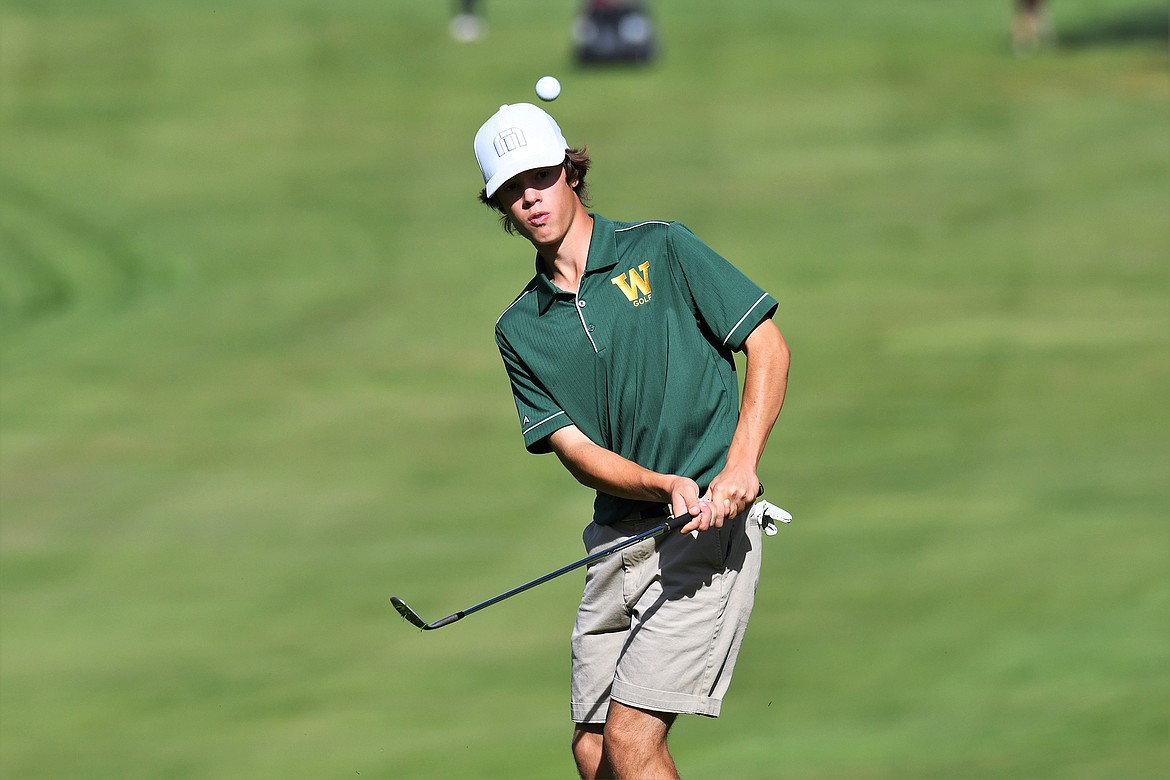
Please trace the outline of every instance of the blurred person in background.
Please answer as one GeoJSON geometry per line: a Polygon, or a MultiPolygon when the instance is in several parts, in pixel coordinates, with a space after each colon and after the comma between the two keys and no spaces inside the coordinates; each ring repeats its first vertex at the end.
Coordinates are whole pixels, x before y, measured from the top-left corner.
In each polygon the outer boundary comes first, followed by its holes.
{"type": "Polygon", "coordinates": [[[1011,31],[1013,50],[1018,56],[1029,56],[1049,42],[1052,33],[1050,20],[1043,0],[1014,0],[1014,7],[1011,31]]]}
{"type": "Polygon", "coordinates": [[[487,28],[485,19],[477,12],[480,0],[457,0],[455,14],[450,23],[449,30],[452,37],[457,41],[463,43],[470,43],[479,40],[486,35],[487,28]]]}
{"type": "Polygon", "coordinates": [[[592,163],[585,148],[570,148],[553,117],[532,104],[503,105],[476,133],[475,152],[485,184],[479,199],[499,212],[505,231],[525,237],[535,250],[536,274],[496,322],[496,340],[509,377],[525,446],[532,453],[554,452],[579,483],[596,490],[593,516],[582,537],[590,554],[660,524],[668,513],[691,518],[679,533],[647,540],[590,564],[572,636],[572,750],[581,778],[678,778],[666,738],[679,713],[718,717],[752,609],[760,571],[762,530],[773,507],[760,500],[757,467],[785,397],[790,353],[772,318],[778,303],[678,222],[615,222],[587,210],[586,174],[592,163]],[[733,352],[747,355],[741,402],[733,352]]]}

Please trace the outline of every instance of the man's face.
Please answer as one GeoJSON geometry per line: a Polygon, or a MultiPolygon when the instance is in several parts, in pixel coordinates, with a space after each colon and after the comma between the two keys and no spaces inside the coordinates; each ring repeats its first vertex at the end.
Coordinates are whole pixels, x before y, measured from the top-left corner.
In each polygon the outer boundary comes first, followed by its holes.
{"type": "Polygon", "coordinates": [[[506,182],[497,190],[495,196],[519,232],[537,247],[557,245],[563,240],[581,207],[575,192],[566,179],[563,166],[558,165],[524,171],[506,182]]]}

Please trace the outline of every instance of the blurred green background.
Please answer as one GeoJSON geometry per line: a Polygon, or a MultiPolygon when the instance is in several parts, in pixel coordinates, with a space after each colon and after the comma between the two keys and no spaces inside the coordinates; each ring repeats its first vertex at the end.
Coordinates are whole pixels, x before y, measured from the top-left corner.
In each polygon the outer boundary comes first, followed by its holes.
{"type": "Polygon", "coordinates": [[[664,57],[650,69],[580,71],[571,66],[568,31],[579,3],[487,2],[488,37],[466,46],[448,37],[449,3],[426,0],[0,0],[0,774],[7,778],[570,778],[567,639],[581,577],[567,576],[439,632],[419,634],[387,605],[395,592],[432,620],[576,559],[591,499],[553,460],[524,454],[491,326],[531,273],[531,251],[480,205],[471,136],[500,103],[532,100],[536,78],[552,72],[565,87],[552,109],[572,142],[590,144],[595,209],[617,219],[680,219],[781,299],[777,320],[795,351],[789,400],[760,471],[770,498],[797,516],[768,546],[757,610],[722,719],[680,721],[671,744],[686,778],[1155,778],[1170,764],[1170,94],[1165,3],[1142,0],[1062,0],[1051,5],[1060,43],[1027,59],[1011,54],[1008,1],[661,0],[654,6],[664,57]]]}

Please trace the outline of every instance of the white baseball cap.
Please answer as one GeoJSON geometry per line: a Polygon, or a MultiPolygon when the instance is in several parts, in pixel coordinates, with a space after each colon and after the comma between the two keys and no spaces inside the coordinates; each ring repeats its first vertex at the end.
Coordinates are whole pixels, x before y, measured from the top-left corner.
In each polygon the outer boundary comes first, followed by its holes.
{"type": "Polygon", "coordinates": [[[556,121],[539,107],[526,103],[503,106],[481,126],[475,137],[474,151],[485,182],[486,196],[491,197],[501,185],[514,176],[527,170],[558,165],[564,161],[568,145],[556,121]]]}

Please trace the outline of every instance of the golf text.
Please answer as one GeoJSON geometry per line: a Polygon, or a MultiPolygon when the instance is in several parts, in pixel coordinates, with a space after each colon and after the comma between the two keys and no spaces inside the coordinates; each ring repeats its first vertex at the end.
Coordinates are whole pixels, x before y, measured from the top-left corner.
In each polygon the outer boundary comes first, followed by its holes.
{"type": "Polygon", "coordinates": [[[632,269],[611,279],[612,283],[620,288],[629,301],[638,306],[649,301],[651,297],[651,289],[648,270],[650,265],[649,260],[632,269]]]}

